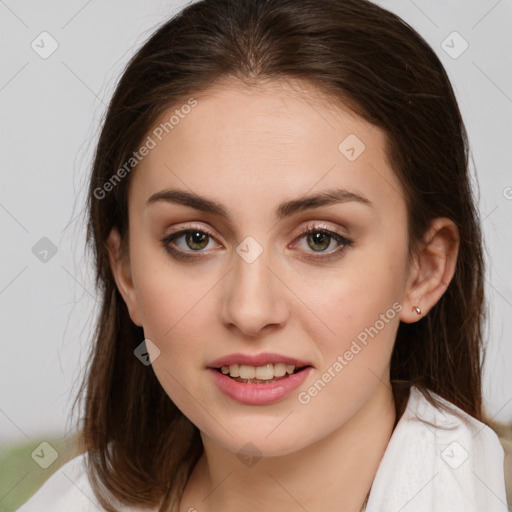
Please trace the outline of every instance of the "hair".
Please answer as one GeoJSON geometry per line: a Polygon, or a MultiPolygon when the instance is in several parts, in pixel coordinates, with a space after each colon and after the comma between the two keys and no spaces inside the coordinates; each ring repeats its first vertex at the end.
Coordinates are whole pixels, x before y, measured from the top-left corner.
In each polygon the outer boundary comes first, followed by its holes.
{"type": "Polygon", "coordinates": [[[97,286],[101,297],[101,307],[85,375],[77,398],[84,401],[80,444],[87,455],[87,471],[95,493],[106,510],[114,511],[110,496],[128,505],[158,507],[158,511],[177,510],[185,485],[203,449],[198,428],[187,419],[166,394],[150,366],[142,365],[132,352],[144,339],[143,331],[132,322],[112,275],[106,241],[113,227],[119,230],[125,249],[128,231],[128,189],[132,172],[101,196],[97,193],[131,157],[162,113],[224,80],[237,80],[242,84],[253,85],[294,79],[313,86],[385,132],[387,155],[402,186],[407,209],[410,254],[419,247],[432,218],[449,217],[459,228],[460,244],[454,277],[436,305],[416,323],[399,325],[391,361],[390,376],[398,418],[404,410],[412,384],[437,405],[433,392],[483,422],[481,375],[483,354],[482,329],[484,319],[483,242],[469,175],[467,136],[452,87],[442,64],[425,40],[399,17],[366,0],[202,0],[188,6],[161,26],[133,56],[119,81],[104,118],[94,158],[88,196],[88,243],[94,254],[97,286]]]}

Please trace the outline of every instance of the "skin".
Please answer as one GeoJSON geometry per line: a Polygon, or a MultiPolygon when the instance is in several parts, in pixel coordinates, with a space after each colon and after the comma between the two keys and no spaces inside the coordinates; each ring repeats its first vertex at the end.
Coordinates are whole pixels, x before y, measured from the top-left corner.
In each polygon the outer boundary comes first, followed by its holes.
{"type": "MultiPolygon", "coordinates": [[[[421,246],[409,262],[406,208],[402,188],[385,154],[385,134],[340,104],[334,105],[310,85],[287,80],[248,87],[234,81],[216,85],[197,98],[199,103],[144,159],[133,174],[129,192],[129,240],[127,253],[121,252],[118,231],[112,230],[108,242],[115,279],[132,318],[161,352],[151,366],[167,394],[199,429],[205,449],[186,486],[179,510],[217,511],[322,510],[360,511],[394,427],[395,411],[389,379],[389,363],[399,322],[415,322],[420,318],[412,306],[419,306],[424,316],[440,298],[453,276],[458,248],[458,231],[450,219],[434,219],[421,246]],[[236,352],[255,354],[272,351],[308,361],[315,367],[301,387],[278,402],[266,405],[244,405],[230,399],[217,388],[206,366],[216,358],[236,352]],[[311,387],[364,330],[372,325],[397,302],[402,308],[307,405],[298,402],[298,393],[311,387]],[[273,212],[281,202],[333,188],[344,188],[368,198],[372,206],[353,201],[309,209],[277,222],[273,212]],[[194,192],[224,205],[232,221],[183,205],[160,201],[146,205],[152,194],[171,188],[194,192]],[[174,244],[197,258],[186,262],[172,257],[160,241],[173,230],[205,228],[214,235],[199,253],[188,245],[183,235],[174,244]],[[337,232],[354,242],[337,255],[321,260],[322,253],[333,254],[340,245],[333,239],[320,246],[299,231],[310,224],[337,232]],[[337,147],[351,133],[365,143],[365,150],[355,161],[349,161],[337,147]],[[248,263],[234,250],[249,235],[264,249],[254,262],[248,263]],[[252,466],[244,463],[239,455],[262,455],[252,466]]],[[[156,123],[169,118],[172,108],[156,123]]]]}

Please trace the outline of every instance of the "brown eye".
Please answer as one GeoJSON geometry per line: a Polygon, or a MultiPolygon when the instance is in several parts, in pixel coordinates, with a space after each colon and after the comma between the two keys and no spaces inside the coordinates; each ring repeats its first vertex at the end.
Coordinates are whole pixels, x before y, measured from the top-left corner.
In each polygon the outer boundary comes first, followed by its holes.
{"type": "Polygon", "coordinates": [[[172,256],[178,259],[185,260],[190,260],[201,257],[201,253],[206,252],[205,249],[212,248],[211,246],[219,248],[220,246],[215,240],[214,236],[208,232],[202,229],[192,228],[194,229],[186,229],[178,231],[167,236],[161,240],[162,245],[167,252],[172,256]]]}
{"type": "Polygon", "coordinates": [[[303,258],[318,261],[325,260],[332,258],[341,257],[345,249],[352,246],[354,242],[337,232],[318,226],[309,226],[303,230],[293,248],[299,249],[303,258]]]}
{"type": "Polygon", "coordinates": [[[316,251],[323,251],[328,248],[331,242],[331,236],[326,233],[318,231],[319,232],[309,233],[307,236],[307,242],[309,247],[316,251]]]}
{"type": "Polygon", "coordinates": [[[188,247],[193,250],[199,250],[203,249],[208,245],[209,237],[207,234],[199,231],[188,231],[185,235],[185,240],[188,247]]]}

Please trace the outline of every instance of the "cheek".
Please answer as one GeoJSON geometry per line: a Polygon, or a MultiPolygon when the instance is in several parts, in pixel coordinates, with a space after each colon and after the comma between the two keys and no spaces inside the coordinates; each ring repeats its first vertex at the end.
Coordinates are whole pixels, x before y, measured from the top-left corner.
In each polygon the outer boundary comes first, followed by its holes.
{"type": "MultiPolygon", "coordinates": [[[[338,356],[346,354],[345,360],[350,362],[350,367],[364,366],[381,373],[389,361],[399,323],[405,264],[405,249],[397,251],[390,245],[379,251],[375,248],[360,252],[351,259],[347,259],[343,266],[327,279],[323,279],[320,286],[312,287],[313,277],[300,289],[299,294],[310,311],[315,313],[302,316],[302,327],[308,331],[324,355],[323,362],[327,369],[336,361],[338,356]]],[[[361,380],[361,375],[353,374],[356,381],[361,380]]]]}
{"type": "Polygon", "coordinates": [[[145,260],[145,264],[138,267],[140,271],[133,277],[137,284],[137,291],[145,337],[155,343],[160,352],[152,364],[153,370],[163,389],[182,412],[193,421],[201,421],[201,415],[197,416],[201,409],[197,404],[202,402],[202,393],[196,388],[198,369],[202,370],[205,363],[201,357],[208,342],[208,323],[211,319],[211,306],[205,294],[210,287],[204,281],[196,282],[185,273],[177,271],[166,263],[159,268],[154,259],[152,266],[150,258],[145,260]]]}
{"type": "Polygon", "coordinates": [[[137,278],[136,291],[142,319],[145,335],[156,342],[165,339],[173,330],[181,317],[186,314],[187,305],[194,299],[182,290],[182,283],[179,278],[171,279],[164,275],[161,275],[157,272],[152,272],[148,270],[144,272],[137,278]]]}
{"type": "Polygon", "coordinates": [[[320,331],[313,332],[320,323],[314,315],[308,315],[309,326],[303,323],[302,328],[309,331],[309,335],[314,338],[320,357],[320,365],[313,380],[301,390],[297,398],[305,414],[329,415],[334,423],[341,424],[348,420],[370,397],[380,385],[387,385],[389,377],[389,363],[393,349],[399,322],[399,313],[402,307],[390,283],[391,275],[387,279],[377,272],[375,276],[366,271],[360,275],[331,282],[330,286],[324,289],[324,293],[308,298],[314,305],[310,308],[316,312],[326,326],[320,331]]]}
{"type": "Polygon", "coordinates": [[[212,300],[218,276],[210,271],[200,272],[191,268],[179,267],[171,261],[167,255],[152,250],[136,250],[132,262],[133,274],[145,337],[155,343],[160,351],[159,357],[153,362],[153,368],[157,377],[169,396],[179,405],[189,407],[190,396],[185,393],[182,384],[190,390],[195,386],[192,376],[199,370],[203,370],[207,362],[204,358],[205,350],[209,343],[208,333],[211,332],[216,301],[212,300]]]}
{"type": "Polygon", "coordinates": [[[190,315],[197,315],[196,308],[208,287],[207,283],[199,278],[191,279],[191,273],[176,266],[164,250],[153,242],[147,241],[136,246],[131,253],[131,264],[133,280],[138,304],[146,337],[163,342],[186,321],[190,315]]]}

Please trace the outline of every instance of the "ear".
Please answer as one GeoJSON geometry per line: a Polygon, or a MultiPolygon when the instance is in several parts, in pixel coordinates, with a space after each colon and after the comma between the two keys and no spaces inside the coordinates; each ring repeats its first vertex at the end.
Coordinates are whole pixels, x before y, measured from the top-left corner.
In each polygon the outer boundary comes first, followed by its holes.
{"type": "Polygon", "coordinates": [[[413,323],[425,316],[444,294],[455,272],[460,240],[458,228],[454,222],[447,218],[437,218],[432,221],[421,246],[415,254],[408,279],[406,293],[406,298],[403,302],[403,308],[400,314],[400,320],[406,323],[413,323]],[[416,306],[421,309],[420,314],[415,310],[416,306]]]}
{"type": "Polygon", "coordinates": [[[121,239],[117,229],[113,228],[109,234],[107,241],[107,246],[109,254],[109,258],[112,271],[118,289],[126,304],[130,316],[132,320],[137,326],[142,327],[141,317],[135,289],[133,284],[129,259],[128,255],[123,253],[121,249],[121,239]]]}

